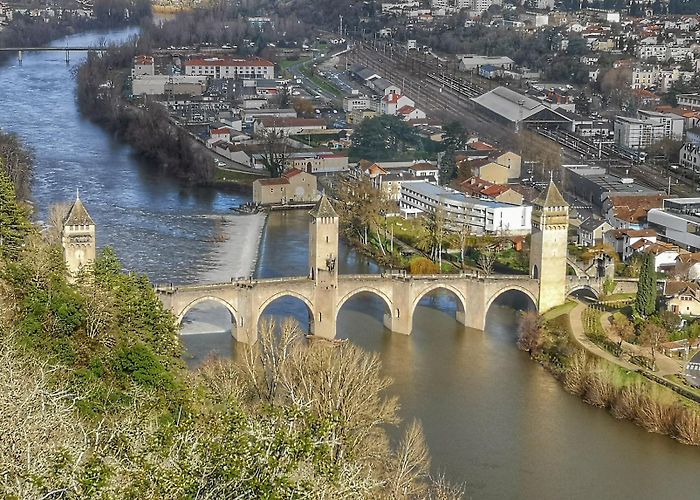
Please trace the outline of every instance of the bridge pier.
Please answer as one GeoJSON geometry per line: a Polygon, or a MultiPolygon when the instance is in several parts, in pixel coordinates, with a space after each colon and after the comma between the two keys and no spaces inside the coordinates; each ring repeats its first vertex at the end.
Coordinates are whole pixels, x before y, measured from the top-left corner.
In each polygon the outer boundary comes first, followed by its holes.
{"type": "Polygon", "coordinates": [[[20,66],[22,65],[23,61],[23,52],[24,51],[20,50],[18,52],[18,62],[20,66]]]}
{"type": "Polygon", "coordinates": [[[65,54],[65,59],[66,65],[69,65],[70,63],[70,53],[69,49],[66,49],[65,54]]]}

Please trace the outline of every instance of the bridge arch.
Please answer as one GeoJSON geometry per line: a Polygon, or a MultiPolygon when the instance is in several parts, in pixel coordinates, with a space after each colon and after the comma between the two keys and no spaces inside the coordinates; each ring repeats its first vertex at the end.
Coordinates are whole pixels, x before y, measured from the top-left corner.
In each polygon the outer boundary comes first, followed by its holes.
{"type": "Polygon", "coordinates": [[[312,300],[303,294],[293,290],[283,290],[266,297],[261,303],[259,307],[255,308],[255,316],[251,325],[255,336],[257,339],[258,330],[260,321],[267,307],[277,300],[287,297],[292,297],[302,302],[306,307],[307,311],[309,314],[309,327],[311,334],[313,331],[313,325],[320,319],[315,317],[316,312],[312,300]]]}
{"type": "Polygon", "coordinates": [[[522,286],[516,285],[508,285],[498,290],[490,297],[486,303],[484,310],[484,323],[491,307],[495,301],[506,293],[512,291],[516,291],[520,292],[530,299],[529,300],[536,310],[538,309],[538,301],[536,296],[528,289],[522,286]]]}
{"type": "Polygon", "coordinates": [[[189,311],[200,304],[209,301],[217,303],[225,307],[232,315],[234,326],[240,325],[239,320],[240,315],[236,309],[228,301],[216,296],[211,295],[196,298],[185,306],[183,308],[176,318],[177,325],[180,325],[189,311]]]}
{"type": "Polygon", "coordinates": [[[446,290],[452,293],[458,299],[458,304],[461,308],[461,311],[458,310],[458,316],[460,312],[465,315],[467,308],[466,299],[461,291],[452,285],[444,283],[436,283],[427,286],[418,293],[411,306],[411,316],[413,316],[418,305],[423,298],[431,292],[437,290],[446,290]]]}
{"type": "Polygon", "coordinates": [[[585,291],[591,293],[597,301],[600,297],[600,292],[594,287],[590,285],[584,284],[579,284],[581,285],[576,285],[570,288],[567,288],[566,293],[567,297],[577,292],[581,291],[585,291]]]}
{"type": "Polygon", "coordinates": [[[384,302],[389,311],[393,311],[393,301],[383,292],[376,288],[368,286],[361,286],[355,289],[354,289],[349,292],[339,300],[336,309],[338,313],[342,307],[348,300],[357,295],[361,293],[368,293],[378,297],[384,302]]]}

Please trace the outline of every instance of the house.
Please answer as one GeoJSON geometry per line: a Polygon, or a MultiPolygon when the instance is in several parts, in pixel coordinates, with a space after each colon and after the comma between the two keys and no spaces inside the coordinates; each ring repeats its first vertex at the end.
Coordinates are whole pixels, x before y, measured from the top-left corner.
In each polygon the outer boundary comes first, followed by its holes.
{"type": "Polygon", "coordinates": [[[690,280],[698,280],[700,277],[700,255],[699,251],[694,253],[690,253],[680,254],[676,259],[674,271],[674,275],[683,279],[690,280]]]}
{"type": "Polygon", "coordinates": [[[397,202],[401,200],[401,193],[402,185],[406,183],[417,182],[429,182],[437,184],[437,177],[418,176],[408,171],[400,171],[381,174],[372,178],[372,183],[375,188],[381,190],[385,194],[387,199],[397,202]]]}
{"type": "Polygon", "coordinates": [[[578,245],[587,247],[599,245],[603,243],[605,233],[611,230],[612,226],[605,220],[591,217],[588,217],[577,229],[578,245]]]}
{"type": "Polygon", "coordinates": [[[247,167],[251,167],[251,156],[246,152],[245,148],[239,145],[235,145],[226,141],[219,141],[211,144],[211,149],[218,154],[240,165],[247,167]]]}
{"type": "Polygon", "coordinates": [[[224,127],[212,128],[209,133],[210,137],[208,141],[207,141],[209,145],[221,141],[229,142],[230,140],[232,128],[225,126],[224,127]]]}
{"type": "Polygon", "coordinates": [[[399,109],[407,106],[411,107],[415,106],[415,102],[406,96],[396,93],[391,93],[383,97],[380,102],[380,113],[387,115],[396,115],[399,109]]]}
{"type": "Polygon", "coordinates": [[[410,105],[406,105],[396,110],[396,115],[403,119],[404,121],[425,119],[427,115],[425,112],[410,105]]]}
{"type": "Polygon", "coordinates": [[[256,180],[253,184],[253,202],[265,205],[272,204],[305,203],[315,202],[319,197],[317,189],[317,181],[315,176],[295,168],[287,169],[280,178],[269,178],[256,180]]]}
{"type": "Polygon", "coordinates": [[[478,177],[472,177],[458,184],[457,189],[469,196],[517,205],[523,205],[523,195],[506,185],[500,184],[495,184],[478,177]]]}
{"type": "Polygon", "coordinates": [[[519,206],[471,197],[453,189],[424,181],[422,182],[402,183],[400,204],[401,212],[407,216],[414,216],[425,213],[429,214],[442,209],[446,222],[446,227],[453,229],[464,226],[473,234],[525,235],[531,233],[531,224],[532,206],[519,206]]]}
{"type": "Polygon", "coordinates": [[[488,158],[484,159],[480,159],[468,161],[462,161],[458,166],[461,170],[465,168],[467,175],[480,178],[495,184],[507,184],[509,177],[509,168],[488,158]]]}
{"type": "Polygon", "coordinates": [[[685,281],[666,281],[663,293],[666,305],[666,310],[683,316],[700,317],[700,286],[698,283],[685,281]]]}
{"type": "Polygon", "coordinates": [[[336,172],[343,172],[349,170],[348,158],[347,155],[330,153],[330,151],[318,152],[305,152],[303,151],[290,154],[286,162],[287,166],[295,168],[313,174],[318,174],[336,172]]]}
{"type": "Polygon", "coordinates": [[[663,205],[664,199],[668,196],[660,193],[652,194],[616,194],[607,196],[603,203],[603,214],[610,225],[614,228],[624,228],[641,229],[647,226],[647,216],[650,209],[659,208],[663,205]]]}
{"type": "Polygon", "coordinates": [[[643,249],[652,244],[656,243],[657,239],[657,234],[655,230],[649,229],[613,229],[604,233],[603,242],[612,246],[621,257],[623,261],[627,261],[635,252],[643,249]]]}
{"type": "Polygon", "coordinates": [[[654,255],[654,267],[656,272],[661,271],[665,272],[674,271],[676,261],[681,254],[688,252],[671,243],[667,243],[658,241],[657,242],[649,245],[642,249],[643,253],[654,255]]]}
{"type": "Polygon", "coordinates": [[[430,177],[436,180],[438,179],[439,171],[438,167],[428,162],[418,162],[411,165],[408,169],[409,173],[417,177],[430,177]]]}

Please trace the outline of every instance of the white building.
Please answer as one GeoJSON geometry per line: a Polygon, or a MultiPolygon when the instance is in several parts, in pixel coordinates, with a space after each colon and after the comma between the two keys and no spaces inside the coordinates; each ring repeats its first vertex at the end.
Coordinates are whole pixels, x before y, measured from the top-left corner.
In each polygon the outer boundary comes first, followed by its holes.
{"type": "Polygon", "coordinates": [[[526,234],[531,233],[531,221],[532,207],[514,205],[468,197],[463,193],[425,181],[421,182],[402,183],[401,190],[400,207],[403,214],[414,215],[422,213],[431,213],[438,209],[443,210],[447,227],[455,229],[466,224],[473,234],[501,234],[505,235],[526,234]]]}
{"type": "Polygon", "coordinates": [[[665,241],[672,243],[692,252],[700,251],[700,198],[679,198],[664,200],[663,208],[650,210],[647,216],[650,225],[656,229],[659,237],[665,241]]]}
{"type": "Polygon", "coordinates": [[[629,149],[644,149],[654,143],[667,138],[675,140],[682,140],[684,121],[682,117],[669,113],[661,113],[650,111],[639,111],[640,119],[618,116],[614,120],[614,132],[615,142],[620,145],[629,149]]]}
{"type": "Polygon", "coordinates": [[[380,113],[388,115],[396,115],[398,110],[406,106],[415,107],[415,102],[406,96],[395,93],[384,95],[380,103],[380,113]]]}
{"type": "Polygon", "coordinates": [[[700,94],[696,93],[692,94],[679,94],[677,97],[679,107],[688,107],[688,108],[700,110],[700,94]]]}
{"type": "Polygon", "coordinates": [[[687,142],[681,147],[679,154],[679,161],[681,166],[687,169],[691,169],[696,173],[700,173],[700,145],[692,142],[687,142]]]}
{"type": "Polygon", "coordinates": [[[135,57],[134,58],[133,65],[131,73],[132,78],[135,78],[146,75],[149,76],[155,75],[155,71],[154,58],[150,56],[144,55],[140,55],[135,57]]]}
{"type": "Polygon", "coordinates": [[[274,79],[274,63],[260,58],[240,59],[224,58],[215,58],[193,59],[186,61],[184,66],[186,75],[201,75],[216,78],[241,78],[264,79],[274,79]]]}
{"type": "Polygon", "coordinates": [[[351,95],[343,98],[343,110],[347,112],[351,112],[356,110],[360,110],[371,109],[372,105],[372,100],[367,96],[359,96],[351,95]]]}
{"type": "Polygon", "coordinates": [[[457,56],[460,61],[459,65],[459,69],[463,71],[478,70],[481,66],[490,65],[499,68],[509,70],[514,67],[515,63],[512,59],[506,56],[485,56],[474,54],[466,54],[457,56]]]}

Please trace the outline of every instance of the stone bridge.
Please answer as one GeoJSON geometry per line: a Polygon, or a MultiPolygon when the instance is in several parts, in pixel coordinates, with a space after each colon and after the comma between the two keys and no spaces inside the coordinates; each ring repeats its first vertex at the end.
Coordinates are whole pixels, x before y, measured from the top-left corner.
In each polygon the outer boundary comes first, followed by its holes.
{"type": "MultiPolygon", "coordinates": [[[[234,324],[233,335],[238,341],[252,343],[256,341],[259,321],[266,307],[280,297],[291,296],[301,300],[308,308],[312,333],[327,338],[335,338],[337,315],[344,303],[360,293],[368,293],[380,298],[385,305],[384,326],[393,332],[411,334],[414,313],[420,300],[432,291],[443,290],[451,293],[456,299],[458,306],[456,320],[468,327],[483,330],[489,308],[497,298],[509,291],[515,290],[527,297],[534,307],[538,309],[539,281],[524,275],[499,275],[487,277],[478,277],[474,275],[337,275],[337,285],[320,287],[316,280],[306,276],[268,279],[240,279],[229,283],[160,287],[156,289],[165,307],[171,310],[179,323],[191,309],[205,301],[213,301],[222,305],[230,312],[234,324]]],[[[585,289],[597,297],[601,288],[601,281],[590,278],[569,277],[567,284],[567,294],[585,289]]]]}
{"type": "Polygon", "coordinates": [[[411,334],[414,313],[420,300],[433,290],[445,290],[455,295],[458,305],[457,320],[468,327],[483,330],[489,309],[493,302],[506,292],[515,291],[527,297],[540,313],[564,303],[568,294],[584,290],[598,298],[602,288],[602,279],[585,276],[566,276],[568,214],[565,202],[551,181],[545,197],[533,202],[539,212],[533,227],[529,275],[499,275],[486,277],[474,275],[339,275],[336,263],[338,252],[338,216],[328,199],[324,195],[310,213],[309,232],[309,266],[307,276],[272,279],[240,279],[229,283],[156,288],[164,305],[174,313],[180,323],[190,309],[205,301],[217,301],[229,310],[236,326],[233,332],[238,341],[253,343],[257,338],[259,320],[267,306],[280,297],[293,296],[305,303],[310,313],[310,327],[315,335],[331,339],[336,336],[336,318],[343,304],[359,293],[370,293],[380,298],[385,304],[384,325],[392,332],[411,334]]]}

